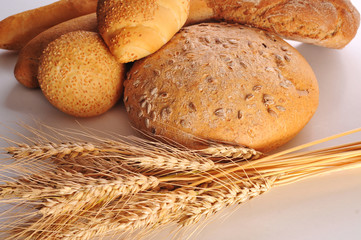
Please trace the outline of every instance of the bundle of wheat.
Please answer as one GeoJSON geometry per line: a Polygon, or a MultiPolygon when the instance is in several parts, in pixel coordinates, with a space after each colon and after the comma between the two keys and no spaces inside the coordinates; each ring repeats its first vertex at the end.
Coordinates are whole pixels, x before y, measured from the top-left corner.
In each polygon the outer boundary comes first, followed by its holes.
{"type": "Polygon", "coordinates": [[[182,228],[207,219],[216,213],[231,205],[243,203],[252,198],[268,191],[273,187],[291,183],[309,177],[323,173],[361,166],[361,142],[354,143],[318,150],[306,151],[308,147],[350,134],[361,131],[358,129],[266,156],[256,151],[244,147],[219,144],[212,144],[209,148],[201,150],[192,150],[163,143],[153,140],[146,140],[135,137],[101,137],[82,132],[59,130],[46,127],[58,136],[54,136],[44,133],[34,128],[27,127],[37,138],[26,138],[29,143],[17,143],[5,138],[13,145],[2,150],[11,156],[3,160],[1,167],[1,180],[5,183],[0,186],[0,204],[15,205],[0,214],[2,221],[1,230],[6,233],[9,239],[89,239],[93,237],[116,233],[125,236],[146,236],[150,231],[171,223],[176,223],[182,228]],[[15,177],[10,174],[15,172],[20,175],[15,177]]]}

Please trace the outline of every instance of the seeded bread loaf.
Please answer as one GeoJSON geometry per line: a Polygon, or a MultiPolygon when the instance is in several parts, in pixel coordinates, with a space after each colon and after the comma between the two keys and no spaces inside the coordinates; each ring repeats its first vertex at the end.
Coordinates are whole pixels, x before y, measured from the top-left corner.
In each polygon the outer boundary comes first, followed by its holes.
{"type": "Polygon", "coordinates": [[[342,48],[348,44],[356,35],[360,22],[360,14],[349,0],[191,0],[189,17],[186,24],[192,24],[212,20],[219,20],[244,24],[263,29],[275,33],[284,38],[290,39],[313,44],[331,48],[342,48]]]}
{"type": "MultiPolygon", "coordinates": [[[[19,50],[29,42],[33,38],[40,33],[51,27],[73,18],[96,12],[97,0],[60,0],[48,5],[33,9],[10,16],[4,19],[0,23],[0,48],[11,50],[19,50]]],[[[2,4],[7,4],[3,2],[2,4]]]]}
{"type": "Polygon", "coordinates": [[[113,54],[119,61],[124,63],[136,60],[146,56],[154,52],[163,46],[184,24],[187,19],[189,11],[189,0],[125,0],[121,1],[115,0],[99,0],[97,11],[99,31],[105,41],[113,54]]]}
{"type": "Polygon", "coordinates": [[[264,31],[238,25],[211,23],[185,27],[157,52],[135,63],[131,69],[125,82],[124,102],[131,122],[136,128],[171,139],[190,148],[201,148],[207,141],[216,141],[247,146],[265,152],[282,145],[296,135],[306,124],[314,114],[318,105],[318,85],[312,69],[298,51],[281,39],[264,31]]]}
{"type": "Polygon", "coordinates": [[[17,62],[15,66],[14,73],[16,79],[23,85],[29,88],[38,88],[39,86],[38,80],[37,78],[39,65],[39,61],[42,53],[49,43],[53,41],[62,35],[69,32],[80,30],[88,31],[97,32],[97,28],[96,13],[86,15],[66,21],[46,30],[38,35],[30,41],[20,50],[17,62]]]}

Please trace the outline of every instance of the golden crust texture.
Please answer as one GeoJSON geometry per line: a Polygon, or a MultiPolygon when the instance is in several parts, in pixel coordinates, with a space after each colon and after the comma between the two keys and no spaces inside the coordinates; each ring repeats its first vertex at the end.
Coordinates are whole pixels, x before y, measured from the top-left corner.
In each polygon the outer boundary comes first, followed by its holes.
{"type": "Polygon", "coordinates": [[[298,51],[281,39],[261,30],[230,24],[209,23],[190,26],[182,29],[176,36],[161,49],[150,56],[135,63],[129,73],[124,85],[125,89],[124,100],[131,122],[137,128],[165,137],[192,148],[201,148],[203,144],[196,139],[243,145],[265,152],[280,146],[292,138],[304,127],[314,114],[318,105],[318,84],[312,69],[298,51]]]}
{"type": "Polygon", "coordinates": [[[78,117],[89,117],[99,115],[105,112],[113,106],[120,98],[122,91],[122,85],[125,72],[125,68],[124,64],[119,64],[109,51],[99,34],[93,32],[83,31],[75,31],[63,35],[49,44],[41,57],[40,61],[38,78],[40,86],[48,101],[60,110],[68,114],[78,117]]]}
{"type": "Polygon", "coordinates": [[[0,48],[11,50],[19,50],[26,45],[29,41],[42,32],[51,27],[68,20],[95,12],[97,4],[97,0],[59,0],[48,5],[33,9],[10,16],[0,21],[0,48]]]}
{"type": "Polygon", "coordinates": [[[188,25],[201,22],[213,20],[218,20],[243,24],[269,31],[275,33],[281,37],[331,48],[343,48],[353,39],[356,34],[360,24],[360,14],[349,0],[251,0],[242,0],[238,1],[232,0],[191,0],[189,17],[186,24],[188,25]]]}
{"type": "Polygon", "coordinates": [[[59,24],[46,30],[38,35],[30,41],[20,50],[17,62],[15,66],[14,73],[16,79],[23,85],[29,88],[39,88],[38,78],[37,80],[40,56],[49,43],[53,41],[62,35],[66,33],[79,30],[83,30],[88,31],[97,32],[97,27],[96,14],[92,13],[87,15],[72,19],[65,22],[59,24]]]}
{"type": "Polygon", "coordinates": [[[189,0],[149,0],[145,1],[141,0],[100,0],[98,3],[97,14],[99,31],[114,56],[122,63],[131,62],[146,56],[156,51],[164,45],[184,24],[187,19],[189,10],[189,0]]]}

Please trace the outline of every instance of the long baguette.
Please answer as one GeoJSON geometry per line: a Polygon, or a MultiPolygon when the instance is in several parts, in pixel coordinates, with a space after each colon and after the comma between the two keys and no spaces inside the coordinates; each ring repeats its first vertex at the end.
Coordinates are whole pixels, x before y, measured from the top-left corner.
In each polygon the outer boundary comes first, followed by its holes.
{"type": "Polygon", "coordinates": [[[28,42],[37,35],[47,29],[58,24],[73,18],[96,12],[97,0],[60,0],[45,6],[30,10],[10,16],[0,22],[0,48],[11,50],[20,50],[28,42]]]}

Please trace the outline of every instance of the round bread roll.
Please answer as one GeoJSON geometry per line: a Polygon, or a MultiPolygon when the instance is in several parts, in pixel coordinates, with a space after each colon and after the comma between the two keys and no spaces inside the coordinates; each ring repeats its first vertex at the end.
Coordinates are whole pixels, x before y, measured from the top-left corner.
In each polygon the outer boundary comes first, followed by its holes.
{"type": "Polygon", "coordinates": [[[319,92],[316,78],[310,66],[297,50],[281,39],[261,30],[238,25],[211,23],[185,27],[177,34],[161,49],[148,57],[136,62],[131,69],[125,82],[124,102],[132,124],[139,129],[177,142],[185,146],[197,149],[210,142],[222,142],[250,147],[263,152],[277,148],[291,139],[306,125],[317,109],[319,92]]]}
{"type": "Polygon", "coordinates": [[[96,14],[92,13],[87,15],[72,19],[65,22],[59,24],[46,30],[35,37],[30,41],[20,50],[17,62],[15,66],[14,73],[15,77],[20,83],[26,87],[31,88],[38,88],[39,86],[38,79],[37,79],[39,64],[39,60],[42,53],[48,44],[56,39],[62,35],[66,33],[79,30],[83,30],[88,31],[97,32],[97,25],[96,14]]]}
{"type": "Polygon", "coordinates": [[[189,0],[125,0],[121,1],[115,0],[99,0],[97,9],[98,25],[99,32],[109,47],[114,56],[118,59],[119,62],[126,63],[142,58],[156,51],[174,36],[184,24],[187,19],[189,11],[189,0]]]}
{"type": "Polygon", "coordinates": [[[75,31],[63,35],[52,42],[48,45],[41,57],[39,65],[38,79],[41,89],[48,100],[58,109],[68,114],[78,117],[89,117],[99,115],[105,112],[113,106],[120,98],[122,91],[122,84],[124,79],[125,69],[124,64],[118,63],[101,38],[100,35],[94,32],[82,31],[75,31]]]}

